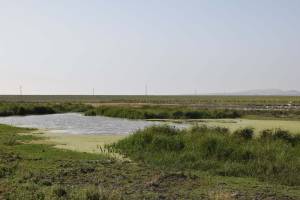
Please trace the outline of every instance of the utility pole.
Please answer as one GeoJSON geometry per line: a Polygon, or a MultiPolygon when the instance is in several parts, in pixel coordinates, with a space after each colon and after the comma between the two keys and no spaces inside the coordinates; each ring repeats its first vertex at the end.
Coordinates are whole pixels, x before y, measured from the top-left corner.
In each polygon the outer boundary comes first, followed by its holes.
{"type": "Polygon", "coordinates": [[[95,95],[95,91],[93,87],[93,93],[92,91],[93,97],[95,95]]]}

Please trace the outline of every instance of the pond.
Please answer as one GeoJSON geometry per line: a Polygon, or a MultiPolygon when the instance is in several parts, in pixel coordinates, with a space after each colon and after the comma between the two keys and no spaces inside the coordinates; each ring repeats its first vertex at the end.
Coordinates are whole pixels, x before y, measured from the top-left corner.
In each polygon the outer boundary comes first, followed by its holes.
{"type": "Polygon", "coordinates": [[[33,128],[44,129],[48,130],[52,132],[60,133],[75,134],[127,134],[146,127],[149,126],[162,124],[158,122],[154,122],[139,120],[131,120],[115,118],[99,116],[85,116],[81,114],[77,113],[67,113],[65,114],[36,115],[24,116],[20,116],[0,117],[0,124],[4,124],[22,127],[28,127],[33,128]]]}

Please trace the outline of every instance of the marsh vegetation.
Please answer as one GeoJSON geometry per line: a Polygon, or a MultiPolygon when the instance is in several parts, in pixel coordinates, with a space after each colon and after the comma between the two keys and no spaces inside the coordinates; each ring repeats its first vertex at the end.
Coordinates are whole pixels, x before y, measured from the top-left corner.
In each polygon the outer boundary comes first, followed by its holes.
{"type": "Polygon", "coordinates": [[[298,96],[231,96],[209,95],[142,95],[75,95],[0,95],[0,102],[16,102],[23,103],[21,102],[40,103],[64,103],[68,102],[77,103],[99,103],[118,104],[122,103],[129,104],[151,104],[162,105],[160,104],[168,105],[172,104],[187,105],[204,105],[208,106],[210,105],[215,107],[219,105],[224,106],[224,105],[231,106],[283,106],[291,103],[296,106],[300,104],[300,97],[298,96]]]}
{"type": "Polygon", "coordinates": [[[25,115],[33,115],[52,114],[57,113],[76,112],[84,112],[92,108],[93,107],[85,104],[73,103],[6,103],[0,102],[0,116],[7,116],[18,115],[22,116],[25,115]]]}
{"type": "Polygon", "coordinates": [[[241,117],[240,112],[233,110],[221,110],[197,109],[193,109],[186,107],[181,107],[159,106],[143,106],[139,107],[121,106],[100,106],[96,108],[89,110],[84,114],[89,115],[101,115],[105,116],[114,117],[134,119],[200,119],[211,118],[215,119],[216,118],[234,118],[241,117]]]}
{"type": "Polygon", "coordinates": [[[258,136],[254,137],[253,129],[249,128],[241,129],[231,133],[228,129],[219,127],[211,128],[204,126],[196,126],[190,129],[179,130],[168,126],[157,126],[144,129],[108,147],[123,153],[134,160],[145,162],[151,165],[179,170],[190,169],[206,171],[215,175],[243,177],[252,177],[267,181],[288,185],[300,185],[300,159],[300,135],[293,135],[286,131],[280,129],[272,130],[265,130],[258,136]]]}
{"type": "Polygon", "coordinates": [[[127,137],[123,136],[113,140],[108,137],[104,150],[102,139],[92,136],[66,136],[61,136],[54,139],[48,134],[37,134],[31,129],[18,128],[0,124],[0,199],[140,199],[296,199],[300,199],[300,159],[300,142],[297,123],[300,115],[297,105],[300,101],[298,97],[236,97],[158,96],[41,96],[22,96],[20,101],[9,96],[5,96],[6,102],[0,103],[0,116],[23,115],[35,115],[74,112],[78,112],[88,115],[99,115],[122,118],[156,120],[174,120],[182,123],[190,122],[199,124],[187,129],[178,129],[168,126],[154,126],[139,130],[127,137]],[[102,150],[97,151],[89,147],[99,141],[102,150]],[[127,158],[119,159],[106,152],[114,152],[127,158]],[[292,101],[294,107],[282,107],[292,101]],[[242,122],[238,123],[219,122],[227,120],[242,122]],[[282,124],[278,130],[273,124],[282,124]],[[271,125],[267,125],[265,121],[270,121],[271,125]],[[208,126],[198,125],[202,123],[208,124],[208,126]]]}
{"type": "Polygon", "coordinates": [[[300,119],[300,109],[296,108],[294,109],[262,108],[246,108],[235,107],[235,108],[224,106],[212,106],[195,105],[191,104],[187,105],[169,105],[161,104],[157,105],[129,104],[117,104],[115,105],[97,104],[66,102],[31,103],[25,102],[14,103],[12,102],[0,102],[0,116],[25,115],[36,115],[60,113],[75,112],[83,113],[88,116],[93,116],[97,115],[122,118],[135,119],[210,119],[241,118],[264,119],[300,119]]]}
{"type": "MultiPolygon", "coordinates": [[[[43,199],[73,199],[82,200],[105,199],[197,199],[255,199],[296,199],[300,197],[299,186],[297,180],[298,175],[294,174],[294,181],[290,176],[297,168],[296,161],[294,170],[289,172],[276,168],[283,175],[289,176],[284,179],[281,175],[277,178],[272,176],[273,170],[266,176],[259,173],[252,178],[247,178],[250,174],[244,174],[244,171],[231,174],[223,174],[224,170],[222,166],[225,161],[221,159],[218,163],[213,163],[216,157],[227,158],[231,161],[242,162],[249,161],[249,154],[242,150],[247,148],[240,147],[234,142],[230,143],[239,149],[234,150],[236,155],[222,155],[218,145],[228,132],[224,129],[205,129],[202,136],[208,139],[197,139],[196,143],[201,141],[208,145],[198,147],[194,150],[188,150],[186,140],[190,140],[187,135],[180,139],[180,134],[185,134],[185,131],[179,132],[168,127],[152,127],[131,136],[114,145],[117,149],[131,157],[133,161],[114,159],[108,155],[81,153],[73,151],[57,149],[50,145],[38,143],[42,138],[39,134],[32,133],[32,129],[17,128],[0,124],[0,199],[26,199],[30,200],[43,199]],[[208,173],[199,166],[197,160],[207,161],[213,169],[208,173]],[[178,163],[178,158],[171,156],[174,152],[178,153],[180,159],[184,159],[187,163],[178,163]],[[136,152],[141,146],[141,140],[145,148],[145,153],[136,152]],[[201,156],[206,155],[205,159],[201,157],[193,158],[193,155],[201,156]],[[205,134],[211,131],[213,132],[211,137],[205,134]],[[261,177],[263,181],[256,180],[256,177],[261,177]],[[190,156],[183,158],[183,153],[190,156]],[[152,134],[153,140],[148,139],[152,134]],[[123,147],[130,148],[125,151],[123,147]],[[171,166],[171,161],[176,164],[171,166]],[[210,142],[215,140],[219,142],[210,142]]],[[[266,133],[264,139],[287,145],[288,153],[293,148],[298,148],[298,143],[294,144],[289,142],[298,141],[294,138],[288,140],[275,137],[276,133],[266,133]]],[[[282,160],[276,155],[270,160],[275,160],[279,167],[283,165],[289,167],[290,163],[282,164],[287,159],[283,156],[282,160]]],[[[197,134],[203,131],[204,127],[197,127],[192,130],[197,134]]],[[[253,141],[238,134],[236,139],[241,140],[253,141]]],[[[240,171],[244,165],[238,166],[234,164],[227,167],[237,167],[240,171]]],[[[297,155],[296,150],[290,157],[297,155]]],[[[274,155],[272,152],[267,155],[274,155]]],[[[276,147],[272,146],[271,150],[276,147]]]]}

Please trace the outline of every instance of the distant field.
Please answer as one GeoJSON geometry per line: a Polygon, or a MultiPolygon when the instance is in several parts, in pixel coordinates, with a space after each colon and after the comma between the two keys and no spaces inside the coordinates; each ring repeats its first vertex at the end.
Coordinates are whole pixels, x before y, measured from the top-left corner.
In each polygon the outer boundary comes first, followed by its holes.
{"type": "Polygon", "coordinates": [[[124,95],[94,95],[96,96],[88,95],[22,95],[24,96],[16,95],[0,95],[0,102],[71,102],[94,103],[130,103],[153,104],[189,104],[208,106],[232,106],[233,108],[236,106],[276,106],[287,106],[290,104],[289,106],[300,106],[300,96],[291,97],[293,96],[167,96],[169,95],[164,96],[124,95]]]}

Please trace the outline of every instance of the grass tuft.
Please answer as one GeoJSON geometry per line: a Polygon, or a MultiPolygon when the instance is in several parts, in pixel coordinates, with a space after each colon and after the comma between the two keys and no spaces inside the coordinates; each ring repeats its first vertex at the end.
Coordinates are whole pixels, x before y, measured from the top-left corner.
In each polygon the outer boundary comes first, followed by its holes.
{"type": "Polygon", "coordinates": [[[67,192],[65,188],[61,186],[55,186],[53,189],[53,193],[56,197],[60,198],[65,197],[67,196],[67,192]]]}
{"type": "Polygon", "coordinates": [[[186,169],[203,170],[215,174],[225,176],[248,177],[254,177],[266,181],[275,182],[288,185],[300,185],[300,163],[299,159],[300,155],[300,146],[299,137],[282,130],[275,130],[271,133],[267,130],[263,133],[261,137],[253,138],[253,129],[249,128],[242,129],[230,134],[227,130],[219,128],[211,128],[204,126],[197,126],[190,129],[180,130],[166,126],[155,126],[141,130],[118,142],[109,146],[109,147],[128,156],[132,159],[160,167],[181,170],[186,169]],[[270,136],[272,139],[265,139],[270,136]]]}
{"type": "Polygon", "coordinates": [[[234,135],[234,136],[248,140],[252,139],[254,134],[254,129],[252,128],[245,128],[237,130],[233,133],[234,135]]]}

